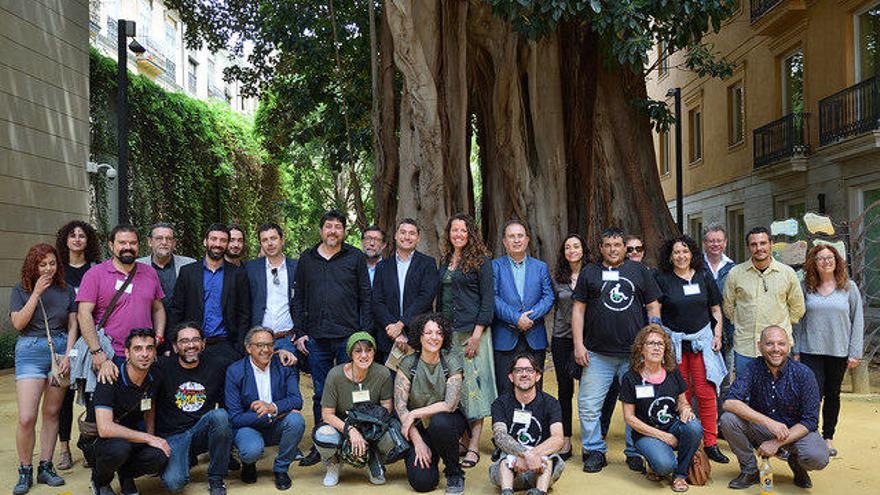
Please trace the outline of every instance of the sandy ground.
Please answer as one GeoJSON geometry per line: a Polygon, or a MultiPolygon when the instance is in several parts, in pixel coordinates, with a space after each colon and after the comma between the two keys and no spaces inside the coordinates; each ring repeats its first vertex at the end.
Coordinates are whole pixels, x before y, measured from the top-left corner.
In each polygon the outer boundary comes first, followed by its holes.
{"type": "MultiPolygon", "coordinates": [[[[820,494],[863,494],[880,493],[880,395],[856,396],[844,394],[841,418],[835,443],[840,453],[823,472],[813,473],[814,488],[810,492],[820,494]]],[[[609,438],[608,466],[600,474],[588,474],[581,471],[579,451],[567,464],[567,470],[551,493],[623,493],[628,495],[672,493],[668,485],[651,482],[626,468],[623,453],[623,422],[618,406],[609,438]]],[[[321,485],[323,470],[320,464],[308,468],[292,467],[293,487],[287,493],[346,493],[349,489],[366,494],[395,494],[414,493],[407,483],[402,462],[389,467],[387,485],[371,486],[364,472],[344,467],[340,484],[334,488],[325,488],[321,485]]],[[[17,477],[16,468],[18,463],[14,440],[17,414],[13,374],[0,375],[0,422],[3,434],[0,444],[0,458],[4,467],[0,472],[0,491],[9,493],[17,477]]],[[[36,494],[88,494],[89,471],[82,468],[81,453],[74,448],[75,465],[72,470],[60,473],[68,480],[65,486],[54,489],[38,484],[30,492],[36,494]]],[[[275,493],[270,467],[276,448],[270,448],[258,465],[260,477],[256,485],[244,485],[234,472],[226,482],[230,493],[239,494],[275,493]]],[[[466,492],[470,494],[493,494],[498,492],[488,482],[489,435],[484,435],[482,446],[483,459],[477,467],[467,471],[466,492]]],[[[725,466],[713,464],[712,481],[706,487],[691,487],[693,493],[737,493],[727,489],[725,484],[738,473],[735,461],[725,466]]],[[[793,484],[790,471],[784,462],[774,459],[776,491],[781,494],[804,493],[793,484]]],[[[205,457],[192,473],[192,481],[183,494],[207,493],[205,457]]],[[[142,494],[166,493],[157,477],[137,480],[142,494]]],[[[311,382],[305,377],[302,386],[307,402],[305,410],[310,412],[311,382]]],[[[546,382],[555,393],[555,379],[548,370],[546,382]]],[[[726,442],[720,441],[721,448],[732,457],[726,442]]],[[[757,486],[743,493],[758,493],[757,486]]],[[[575,421],[575,439],[579,435],[577,421],[575,421]]],[[[302,448],[310,445],[310,440],[303,440],[302,448]]],[[[442,493],[443,481],[436,493],[442,493]]]]}

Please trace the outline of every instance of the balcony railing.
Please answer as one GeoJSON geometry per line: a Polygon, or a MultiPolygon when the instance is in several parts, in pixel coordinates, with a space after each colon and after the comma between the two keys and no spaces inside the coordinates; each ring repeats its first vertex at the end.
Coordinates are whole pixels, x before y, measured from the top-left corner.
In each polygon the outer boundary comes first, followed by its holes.
{"type": "Polygon", "coordinates": [[[809,113],[793,113],[753,130],[754,148],[754,168],[757,169],[784,158],[809,155],[810,151],[809,134],[809,113]]]}
{"type": "Polygon", "coordinates": [[[774,7],[781,3],[784,0],[750,0],[750,16],[751,22],[755,22],[774,7]]]}
{"type": "Polygon", "coordinates": [[[819,105],[819,135],[820,145],[825,145],[852,136],[880,128],[880,83],[876,76],[820,100],[819,105]]]}

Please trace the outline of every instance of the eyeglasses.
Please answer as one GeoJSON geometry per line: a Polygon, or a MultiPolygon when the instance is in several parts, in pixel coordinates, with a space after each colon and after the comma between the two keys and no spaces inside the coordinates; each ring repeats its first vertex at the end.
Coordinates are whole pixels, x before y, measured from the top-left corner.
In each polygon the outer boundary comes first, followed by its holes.
{"type": "Polygon", "coordinates": [[[666,344],[662,341],[648,341],[644,343],[646,347],[664,348],[666,344]]]}
{"type": "Polygon", "coordinates": [[[273,284],[276,285],[280,285],[280,280],[278,274],[278,268],[273,268],[272,267],[271,272],[273,276],[273,284]]]}
{"type": "Polygon", "coordinates": [[[200,337],[195,337],[193,338],[185,339],[181,339],[176,342],[178,346],[184,346],[192,344],[196,344],[200,343],[203,339],[200,337]]]}
{"type": "Polygon", "coordinates": [[[816,261],[819,263],[830,263],[835,261],[835,257],[833,255],[831,256],[826,256],[816,257],[816,261]]]}
{"type": "Polygon", "coordinates": [[[631,254],[634,252],[640,253],[644,252],[644,247],[642,246],[630,246],[626,247],[626,252],[627,254],[631,254]]]}
{"type": "Polygon", "coordinates": [[[248,346],[253,346],[259,350],[266,349],[270,349],[274,346],[274,342],[251,342],[248,346]]]}
{"type": "Polygon", "coordinates": [[[516,374],[522,374],[531,375],[536,373],[536,369],[531,367],[516,367],[514,368],[513,369],[513,373],[516,374]]]}

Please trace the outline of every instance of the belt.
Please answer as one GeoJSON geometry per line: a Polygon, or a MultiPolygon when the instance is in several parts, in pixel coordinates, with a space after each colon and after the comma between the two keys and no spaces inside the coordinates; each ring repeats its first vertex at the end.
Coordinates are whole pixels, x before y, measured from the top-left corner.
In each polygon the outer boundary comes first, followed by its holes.
{"type": "Polygon", "coordinates": [[[276,340],[284,338],[295,335],[295,332],[292,330],[285,330],[287,331],[276,332],[273,334],[275,339],[276,340]]]}
{"type": "Polygon", "coordinates": [[[206,345],[211,345],[222,342],[225,342],[229,340],[228,336],[215,336],[213,337],[206,337],[205,340],[206,345]]]}

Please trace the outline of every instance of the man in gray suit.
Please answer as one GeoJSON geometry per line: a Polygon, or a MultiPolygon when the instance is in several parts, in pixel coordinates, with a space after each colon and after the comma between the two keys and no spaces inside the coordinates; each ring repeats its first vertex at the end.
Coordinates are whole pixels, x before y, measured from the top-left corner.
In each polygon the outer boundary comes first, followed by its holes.
{"type": "Polygon", "coordinates": [[[173,226],[166,222],[159,222],[152,225],[148,237],[148,242],[151,252],[150,256],[138,258],[137,262],[150,265],[156,270],[164,295],[163,304],[167,311],[171,302],[177,277],[182,266],[195,262],[194,258],[178,255],[173,253],[176,246],[176,241],[173,226]]]}

